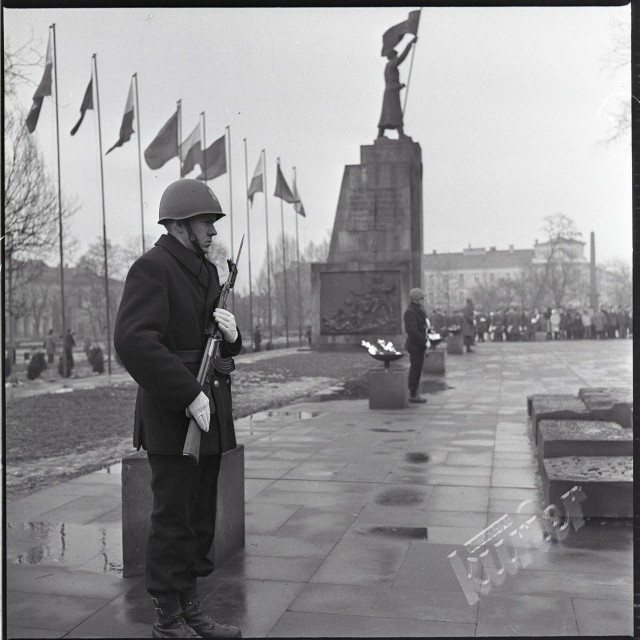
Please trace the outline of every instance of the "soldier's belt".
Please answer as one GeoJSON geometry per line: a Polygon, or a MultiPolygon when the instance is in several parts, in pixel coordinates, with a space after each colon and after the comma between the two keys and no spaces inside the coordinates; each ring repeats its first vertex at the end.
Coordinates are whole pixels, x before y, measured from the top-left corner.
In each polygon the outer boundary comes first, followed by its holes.
{"type": "MultiPolygon", "coordinates": [[[[211,361],[207,375],[207,379],[210,379],[214,370],[221,375],[227,375],[235,370],[235,364],[232,357],[223,357],[218,354],[215,359],[211,361]]],[[[182,362],[186,364],[200,364],[205,350],[187,350],[185,351],[177,351],[171,352],[179,357],[182,362]]]]}

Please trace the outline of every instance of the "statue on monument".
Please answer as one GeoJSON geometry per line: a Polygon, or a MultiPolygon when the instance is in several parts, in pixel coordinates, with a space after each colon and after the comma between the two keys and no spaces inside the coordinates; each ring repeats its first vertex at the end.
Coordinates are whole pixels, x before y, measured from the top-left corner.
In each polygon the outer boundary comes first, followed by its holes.
{"type": "Polygon", "coordinates": [[[378,139],[385,138],[384,133],[385,129],[397,129],[399,134],[399,139],[406,139],[409,137],[404,133],[403,124],[403,115],[400,100],[400,90],[406,86],[400,83],[399,66],[406,58],[412,46],[417,40],[416,35],[408,44],[400,56],[395,49],[391,49],[387,55],[388,61],[386,64],[384,72],[385,86],[381,116],[378,125],[378,139]]]}

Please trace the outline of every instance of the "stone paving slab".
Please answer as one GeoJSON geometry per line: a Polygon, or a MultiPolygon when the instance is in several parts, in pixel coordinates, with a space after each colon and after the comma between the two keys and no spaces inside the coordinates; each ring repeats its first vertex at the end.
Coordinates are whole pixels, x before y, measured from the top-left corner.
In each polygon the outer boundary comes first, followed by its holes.
{"type": "MultiPolygon", "coordinates": [[[[534,448],[527,440],[527,395],[570,392],[585,386],[629,386],[632,372],[631,341],[569,341],[554,343],[515,343],[477,345],[475,354],[453,357],[447,362],[446,388],[427,392],[428,403],[399,410],[369,410],[367,399],[298,403],[264,415],[238,421],[238,439],[246,449],[245,499],[248,529],[245,547],[199,585],[204,606],[220,621],[239,625],[245,637],[362,636],[532,635],[601,633],[606,620],[612,633],[631,633],[632,589],[632,529],[610,520],[590,521],[548,552],[532,549],[532,562],[469,606],[447,555],[465,553],[464,543],[507,512],[512,518],[541,517],[544,507],[534,448]]],[[[122,557],[118,516],[110,499],[120,492],[119,471],[86,476],[5,505],[12,536],[7,542],[8,627],[13,637],[148,637],[153,613],[142,579],[123,579],[117,567],[122,557]],[[37,598],[39,618],[26,619],[27,604],[37,598]],[[52,514],[68,514],[69,522],[46,522],[52,514]],[[66,618],[47,615],[61,606],[66,618]],[[20,554],[33,560],[29,565],[16,562],[20,554]]]]}

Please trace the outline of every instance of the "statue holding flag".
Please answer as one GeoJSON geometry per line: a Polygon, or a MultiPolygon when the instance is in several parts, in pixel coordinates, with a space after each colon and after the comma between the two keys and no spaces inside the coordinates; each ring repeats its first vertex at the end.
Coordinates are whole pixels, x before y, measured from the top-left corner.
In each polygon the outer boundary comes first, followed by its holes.
{"type": "Polygon", "coordinates": [[[420,11],[416,10],[409,13],[408,19],[388,29],[383,35],[382,55],[388,58],[384,73],[385,83],[382,111],[378,126],[378,138],[384,138],[384,129],[398,129],[399,139],[406,139],[403,126],[403,111],[400,101],[400,90],[406,86],[400,83],[398,66],[404,61],[413,45],[417,40],[417,33],[420,11]],[[394,48],[406,33],[412,33],[414,37],[399,56],[394,48]]]}

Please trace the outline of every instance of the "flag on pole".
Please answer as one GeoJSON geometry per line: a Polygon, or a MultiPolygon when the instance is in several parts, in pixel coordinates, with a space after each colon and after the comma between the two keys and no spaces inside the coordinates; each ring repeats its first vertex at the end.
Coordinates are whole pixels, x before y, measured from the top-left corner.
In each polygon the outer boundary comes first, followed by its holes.
{"type": "Polygon", "coordinates": [[[156,170],[160,168],[170,159],[178,156],[178,112],[176,111],[163,126],[153,140],[144,151],[145,160],[150,169],[156,170]]]}
{"type": "Polygon", "coordinates": [[[181,176],[184,176],[193,170],[196,163],[200,164],[202,159],[201,140],[201,128],[199,122],[193,131],[180,146],[181,170],[181,176]]]}
{"type": "Polygon", "coordinates": [[[52,45],[51,32],[49,35],[43,76],[33,96],[33,103],[26,120],[26,127],[31,134],[35,130],[38,120],[44,97],[52,95],[52,72],[53,64],[52,45]]]}
{"type": "Polygon", "coordinates": [[[83,100],[80,107],[80,111],[81,113],[79,121],[76,124],[71,131],[72,137],[77,132],[84,118],[85,114],[87,110],[93,110],[94,107],[93,102],[92,79],[91,78],[85,92],[83,100]]]}
{"type": "Polygon", "coordinates": [[[196,179],[201,180],[208,180],[213,179],[221,175],[226,173],[227,169],[226,164],[226,147],[225,143],[226,139],[225,134],[209,146],[204,152],[201,165],[202,170],[196,179]]]}
{"type": "Polygon", "coordinates": [[[295,178],[294,179],[293,184],[294,206],[296,213],[306,218],[306,215],[304,207],[298,193],[295,178]]]}
{"type": "Polygon", "coordinates": [[[407,20],[395,25],[386,31],[383,35],[383,45],[381,55],[385,57],[388,55],[401,40],[405,34],[410,34],[417,35],[420,16],[420,10],[416,10],[409,12],[407,20]]]}
{"type": "Polygon", "coordinates": [[[295,203],[295,198],[288,185],[283,175],[278,163],[277,167],[276,186],[275,184],[274,196],[280,198],[286,202],[291,203],[295,203]]]}
{"type": "Polygon", "coordinates": [[[247,196],[251,203],[251,205],[253,201],[253,197],[255,193],[264,191],[264,179],[263,158],[261,154],[257,165],[250,183],[247,196]]]}
{"type": "Polygon", "coordinates": [[[132,126],[134,117],[133,86],[133,79],[131,80],[130,87],[120,130],[118,141],[107,151],[105,155],[109,153],[114,149],[121,146],[129,140],[134,131],[132,126]]]}

